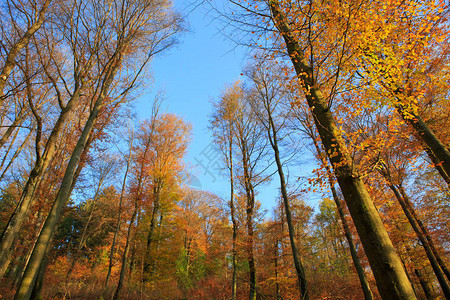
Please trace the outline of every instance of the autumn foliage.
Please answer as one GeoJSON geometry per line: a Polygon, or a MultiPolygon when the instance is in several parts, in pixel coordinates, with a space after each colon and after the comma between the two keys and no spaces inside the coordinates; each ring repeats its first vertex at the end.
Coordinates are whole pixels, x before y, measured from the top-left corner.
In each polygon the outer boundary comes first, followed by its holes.
{"type": "Polygon", "coordinates": [[[151,60],[177,43],[185,23],[170,1],[69,0],[7,1],[0,3],[0,299],[233,299],[450,299],[450,231],[449,204],[450,192],[449,9],[444,1],[327,1],[253,0],[231,1],[225,9],[212,8],[232,30],[230,36],[251,49],[240,80],[225,87],[211,102],[210,127],[211,147],[218,158],[216,172],[225,183],[225,192],[219,195],[191,184],[198,171],[187,157],[193,127],[179,116],[165,111],[165,102],[157,94],[145,121],[134,118],[133,100],[146,91],[151,60]],[[277,192],[273,199],[267,199],[268,188],[277,192]]]}

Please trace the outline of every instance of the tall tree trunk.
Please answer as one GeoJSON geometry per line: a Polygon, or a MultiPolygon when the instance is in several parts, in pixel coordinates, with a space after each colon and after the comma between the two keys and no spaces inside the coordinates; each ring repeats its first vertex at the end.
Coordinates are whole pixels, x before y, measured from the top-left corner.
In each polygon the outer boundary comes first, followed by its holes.
{"type": "Polygon", "coordinates": [[[267,128],[268,133],[268,137],[274,153],[276,163],[280,181],[280,187],[283,200],[286,217],[286,221],[288,226],[289,235],[293,258],[294,264],[296,270],[298,287],[300,292],[300,299],[305,300],[309,299],[306,276],[305,275],[305,271],[299,254],[299,250],[297,245],[297,241],[295,237],[295,229],[293,224],[290,206],[289,199],[287,191],[283,169],[278,146],[278,142],[277,131],[273,120],[271,115],[270,106],[267,110],[269,125],[267,128]]]}
{"type": "Polygon", "coordinates": [[[363,245],[374,274],[380,294],[383,299],[416,299],[413,290],[404,271],[400,260],[369,194],[362,180],[354,171],[352,167],[353,163],[328,105],[320,90],[319,85],[315,82],[313,69],[309,65],[308,60],[304,55],[303,51],[291,31],[285,16],[280,9],[277,0],[269,0],[268,4],[272,14],[274,23],[284,40],[294,68],[305,91],[305,96],[312,113],[324,147],[335,171],[336,177],[363,245]]]}
{"type": "Polygon", "coordinates": [[[247,252],[249,267],[249,282],[250,286],[249,295],[249,300],[256,300],[256,272],[254,254],[254,239],[253,216],[253,207],[249,205],[247,208],[247,217],[246,215],[248,231],[247,248],[247,252]]]}
{"type": "MultiPolygon", "coordinates": [[[[128,278],[128,282],[129,282],[133,272],[134,268],[134,267],[138,265],[137,259],[135,259],[136,254],[137,244],[134,240],[132,245],[131,252],[131,256],[129,266],[129,270],[128,274],[129,274],[128,278]]],[[[136,228],[138,228],[140,227],[139,223],[141,219],[140,215],[142,211],[141,209],[138,209],[136,220],[136,228]]],[[[141,277],[142,279],[142,275],[141,273],[141,277]]]]}
{"type": "Polygon", "coordinates": [[[160,203],[159,205],[160,195],[162,184],[159,180],[156,180],[154,190],[153,192],[154,200],[151,218],[150,221],[150,227],[149,232],[147,238],[147,246],[144,258],[143,273],[143,281],[147,283],[150,272],[150,268],[152,267],[153,261],[152,254],[151,252],[154,239],[154,234],[157,223],[157,215],[159,212],[160,203]]]}
{"type": "Polygon", "coordinates": [[[0,238],[0,279],[3,275],[9,262],[10,251],[12,251],[11,246],[22,225],[28,217],[28,212],[34,201],[34,194],[40,182],[45,171],[54,157],[59,136],[72,110],[79,99],[81,91],[81,86],[76,85],[74,92],[70,100],[61,112],[59,117],[55,124],[49,137],[46,143],[44,151],[42,155],[37,157],[34,167],[30,174],[28,179],[22,192],[21,197],[0,238]]]}
{"type": "MultiPolygon", "coordinates": [[[[164,216],[162,212],[160,214],[158,225],[158,231],[157,229],[158,238],[156,242],[156,252],[158,253],[159,249],[160,251],[161,240],[162,226],[163,216],[164,216]]],[[[154,266],[152,272],[152,276],[154,276],[158,268],[157,261],[154,261],[154,266]]]]}
{"type": "MultiPolygon", "coordinates": [[[[16,256],[15,260],[11,263],[11,267],[8,273],[6,274],[11,284],[11,289],[16,288],[20,282],[24,269],[26,265],[26,259],[27,258],[23,257],[16,256]]],[[[23,240],[19,242],[19,244],[23,244],[23,240]]]]}
{"type": "MultiPolygon", "coordinates": [[[[43,263],[42,263],[37,276],[31,295],[31,299],[39,299],[39,300],[43,299],[42,294],[42,288],[44,279],[45,271],[49,261],[50,256],[50,252],[52,249],[53,237],[52,237],[45,251],[43,263]]],[[[48,190],[52,190],[54,186],[53,183],[48,190]]],[[[79,173],[75,175],[76,178],[74,182],[77,180],[79,173]]],[[[30,251],[30,257],[34,246],[33,247],[30,251]]],[[[20,284],[19,280],[16,285],[20,284]]],[[[74,186],[75,185],[72,185],[72,191],[74,186]]],[[[36,242],[38,237],[37,235],[36,240],[36,242]]]]}
{"type": "Polygon", "coordinates": [[[113,298],[115,300],[119,299],[120,293],[123,287],[123,284],[126,270],[127,266],[127,260],[132,234],[132,227],[135,221],[137,214],[138,210],[138,199],[136,199],[132,216],[129,225],[128,224],[127,237],[125,247],[122,257],[122,264],[119,279],[117,286],[117,287],[114,293],[113,298]]]}
{"type": "Polygon", "coordinates": [[[237,237],[237,222],[235,214],[234,195],[234,181],[233,150],[233,142],[231,126],[231,120],[230,123],[230,128],[229,153],[229,160],[230,182],[230,209],[232,225],[232,280],[231,284],[232,288],[232,300],[236,300],[236,290],[237,286],[236,279],[236,269],[237,251],[236,247],[237,237]]]}
{"type": "Polygon", "coordinates": [[[17,299],[29,299],[41,265],[45,254],[45,250],[49,243],[55,231],[62,210],[65,206],[70,195],[71,189],[74,179],[75,172],[82,153],[88,140],[100,110],[104,104],[107,93],[117,71],[119,64],[117,64],[110,69],[103,82],[102,90],[95,103],[90,113],[80,137],[73,151],[66,170],[59,190],[51,210],[45,222],[42,230],[26,268],[24,276],[14,298],[17,299]]]}
{"type": "MultiPolygon", "coordinates": [[[[27,239],[31,240],[30,245],[28,245],[27,250],[22,257],[22,260],[16,274],[13,285],[15,288],[20,282],[21,278],[22,278],[25,267],[31,255],[31,254],[40,232],[42,228],[44,218],[42,209],[41,211],[40,209],[37,213],[36,223],[34,227],[34,231],[32,237],[28,237],[27,239]]],[[[23,237],[18,244],[19,245],[23,245],[24,239],[23,237]]]]}
{"type": "Polygon", "coordinates": [[[247,201],[246,214],[247,236],[246,250],[247,252],[247,258],[249,266],[249,300],[256,300],[256,272],[254,256],[254,229],[253,224],[254,210],[254,206],[255,202],[253,185],[252,185],[249,167],[248,163],[249,161],[247,150],[246,143],[241,137],[243,167],[244,175],[244,183],[246,194],[247,201]]]}
{"type": "Polygon", "coordinates": [[[274,252],[274,266],[275,286],[276,296],[276,300],[282,299],[280,293],[278,278],[278,246],[279,242],[277,238],[275,239],[274,252]]]}
{"type": "Polygon", "coordinates": [[[365,299],[369,300],[373,299],[373,295],[371,291],[370,286],[365,275],[365,273],[358,256],[357,252],[350,229],[349,225],[346,219],[341,201],[338,196],[333,182],[330,183],[334,201],[335,201],[340,219],[342,223],[343,230],[348,243],[351,256],[361,284],[365,299]]]}
{"type": "Polygon", "coordinates": [[[108,285],[108,282],[110,277],[113,264],[113,260],[115,248],[115,246],[118,234],[120,229],[120,225],[122,210],[123,199],[124,195],[126,182],[130,164],[131,156],[132,142],[131,140],[130,147],[130,153],[127,160],[125,173],[123,179],[121,190],[120,200],[119,201],[119,207],[118,211],[116,227],[110,251],[108,270],[105,282],[105,286],[107,289],[108,285]]]}

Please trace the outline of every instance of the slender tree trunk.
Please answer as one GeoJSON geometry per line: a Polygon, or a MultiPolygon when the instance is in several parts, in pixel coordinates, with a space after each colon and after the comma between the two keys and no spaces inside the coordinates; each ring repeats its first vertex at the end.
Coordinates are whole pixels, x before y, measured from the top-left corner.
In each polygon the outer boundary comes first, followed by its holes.
{"type": "Polygon", "coordinates": [[[256,272],[254,256],[254,230],[253,226],[254,208],[254,193],[253,186],[251,182],[251,178],[250,173],[248,162],[249,162],[246,143],[241,137],[242,152],[243,158],[244,184],[246,193],[247,201],[246,213],[247,237],[247,243],[246,248],[247,252],[247,256],[249,267],[249,300],[256,300],[256,272]]]}
{"type": "Polygon", "coordinates": [[[298,287],[300,292],[300,298],[303,300],[308,300],[309,298],[307,283],[305,272],[301,259],[295,236],[295,229],[293,224],[290,206],[289,199],[286,186],[285,179],[280,156],[279,152],[278,143],[277,133],[274,122],[271,115],[270,106],[266,112],[268,113],[269,125],[267,128],[269,140],[274,152],[277,169],[279,175],[281,192],[283,200],[286,217],[286,221],[288,226],[289,235],[293,258],[294,264],[296,270],[298,287]]]}
{"type": "Polygon", "coordinates": [[[236,269],[237,251],[236,247],[237,237],[237,222],[235,214],[234,195],[234,181],[233,150],[233,141],[231,127],[231,120],[230,123],[230,130],[229,153],[229,159],[230,181],[230,209],[232,225],[232,280],[231,284],[232,288],[232,300],[236,300],[236,290],[237,286],[236,279],[236,269]]]}
{"type": "Polygon", "coordinates": [[[249,300],[256,300],[256,272],[254,256],[254,251],[253,247],[254,243],[254,239],[253,216],[253,209],[249,205],[247,208],[247,220],[248,232],[247,251],[249,267],[249,274],[250,278],[249,279],[250,287],[249,296],[249,300]]]}
{"type": "Polygon", "coordinates": [[[0,279],[3,275],[9,262],[10,251],[12,251],[11,246],[22,225],[28,217],[28,212],[34,201],[34,194],[41,180],[44,173],[53,157],[54,157],[59,136],[71,112],[80,96],[81,88],[78,84],[71,99],[61,112],[59,117],[55,124],[49,137],[46,143],[43,155],[37,158],[33,169],[30,174],[15,210],[11,216],[0,238],[0,279]]]}
{"type": "Polygon", "coordinates": [[[128,228],[127,233],[127,237],[124,251],[122,257],[122,264],[118,283],[117,287],[113,296],[113,299],[115,300],[119,299],[120,293],[123,287],[123,284],[126,270],[127,266],[127,258],[128,256],[132,233],[132,227],[135,221],[137,215],[138,209],[138,199],[136,199],[135,202],[134,209],[128,228]]]}
{"type": "Polygon", "coordinates": [[[413,289],[414,293],[416,296],[417,298],[417,293],[414,285],[410,275],[409,276],[408,270],[406,266],[405,262],[402,256],[400,255],[399,254],[400,259],[401,259],[404,270],[413,289]]]}
{"type": "MultiPolygon", "coordinates": [[[[42,228],[43,223],[44,219],[44,213],[41,208],[37,212],[37,221],[34,227],[34,232],[30,240],[31,240],[31,244],[26,248],[28,248],[26,254],[21,257],[20,261],[20,265],[16,268],[14,278],[12,282],[12,287],[17,287],[19,284],[26,266],[30,257],[35,244],[42,228]]],[[[54,188],[54,184],[49,184],[44,181],[39,188],[41,188],[43,184],[48,187],[45,191],[49,191],[54,188]]],[[[16,245],[23,245],[26,238],[22,237],[21,240],[16,245]]]]}
{"type": "MultiPolygon", "coordinates": [[[[185,240],[185,241],[186,261],[185,259],[186,265],[186,270],[189,275],[190,264],[191,250],[192,238],[188,238],[186,235],[185,240]]],[[[186,233],[187,235],[187,231],[186,229],[186,233]]]]}
{"type": "Polygon", "coordinates": [[[424,249],[432,267],[437,279],[446,298],[450,299],[450,289],[447,283],[444,275],[432,251],[428,242],[421,231],[418,225],[416,220],[409,209],[399,191],[397,186],[392,184],[388,187],[392,190],[408,220],[420,241],[424,249]]]}
{"type": "Polygon", "coordinates": [[[154,232],[157,224],[157,215],[159,211],[159,206],[160,206],[159,202],[161,186],[162,185],[158,179],[155,185],[153,194],[154,196],[154,200],[151,218],[150,221],[150,227],[149,232],[147,238],[147,246],[144,259],[143,272],[143,281],[146,282],[148,281],[151,267],[153,263],[152,253],[151,252],[154,239],[154,232]]]}
{"type": "Polygon", "coordinates": [[[431,291],[431,289],[428,282],[424,277],[422,273],[419,269],[416,269],[414,270],[416,275],[419,280],[421,286],[424,292],[426,299],[429,300],[433,299],[431,291]]]}
{"type": "Polygon", "coordinates": [[[108,270],[105,283],[105,287],[107,288],[108,286],[108,282],[110,277],[113,264],[113,260],[115,248],[116,240],[120,229],[120,225],[122,210],[123,199],[125,190],[126,182],[130,164],[131,157],[132,141],[130,144],[130,152],[129,156],[127,160],[126,168],[123,180],[121,189],[121,193],[119,203],[119,209],[118,213],[116,226],[110,252],[108,270]]]}
{"type": "MultiPolygon", "coordinates": [[[[15,288],[19,283],[25,266],[28,258],[28,255],[20,257],[17,255],[15,259],[15,261],[11,262],[11,267],[8,273],[6,274],[11,283],[11,288],[15,288]]],[[[22,245],[23,244],[25,239],[22,237],[19,242],[18,244],[22,245]]]]}
{"type": "Polygon", "coordinates": [[[370,286],[365,275],[365,273],[358,256],[357,251],[353,239],[348,223],[345,216],[342,203],[337,194],[333,183],[329,183],[333,186],[331,187],[332,191],[333,197],[334,198],[343,228],[345,237],[346,237],[348,243],[351,256],[361,284],[365,299],[369,300],[373,299],[373,295],[371,291],[370,286]]]}
{"type": "MultiPolygon", "coordinates": [[[[158,252],[160,248],[161,241],[162,225],[163,217],[163,213],[160,213],[159,221],[158,223],[157,238],[158,236],[156,243],[156,251],[158,254],[158,252]]],[[[153,265],[152,276],[155,276],[157,269],[158,271],[158,266],[157,261],[154,261],[153,265]]]]}
{"type": "Polygon", "coordinates": [[[139,289],[139,298],[141,299],[143,298],[144,284],[144,279],[143,281],[144,276],[143,272],[144,264],[144,256],[142,256],[140,260],[139,270],[140,272],[139,289]]]}
{"type": "Polygon", "coordinates": [[[232,243],[232,293],[232,300],[236,300],[237,284],[237,251],[236,247],[237,239],[237,231],[236,224],[233,224],[232,243]]]}
{"type": "MultiPolygon", "coordinates": [[[[140,169],[137,186],[137,189],[135,197],[135,212],[133,212],[132,221],[128,229],[126,246],[124,251],[124,255],[122,260],[122,264],[120,276],[119,281],[114,297],[118,297],[123,284],[124,277],[125,275],[126,265],[129,249],[129,245],[130,241],[129,239],[131,234],[130,232],[132,224],[137,219],[139,224],[140,217],[140,210],[138,204],[141,200],[141,191],[142,183],[144,179],[145,163],[145,157],[150,148],[150,138],[146,144],[144,152],[144,158],[141,164],[140,169]]],[[[135,244],[132,249],[129,271],[130,278],[132,273],[134,262],[135,244]]],[[[138,223],[137,227],[139,227],[138,223]]]]}
{"type": "Polygon", "coordinates": [[[406,207],[410,212],[413,219],[415,219],[421,231],[422,236],[424,236],[427,241],[430,248],[437,261],[443,272],[447,278],[447,280],[450,280],[450,274],[448,269],[445,263],[442,259],[434,244],[434,242],[427,228],[420,219],[417,215],[413,206],[402,185],[401,184],[398,186],[398,190],[399,190],[406,207]]]}
{"type": "Polygon", "coordinates": [[[61,213],[70,195],[71,189],[74,179],[75,172],[84,148],[87,142],[105,98],[114,78],[114,76],[118,68],[118,64],[111,68],[109,73],[105,78],[101,93],[95,103],[87,120],[81,135],[75,147],[70,159],[59,190],[54,203],[45,223],[34,249],[18,290],[16,291],[15,299],[29,299],[41,265],[45,254],[45,250],[49,243],[54,233],[61,213]]]}
{"type": "Polygon", "coordinates": [[[275,275],[274,273],[275,279],[276,296],[276,300],[281,299],[280,291],[279,287],[278,278],[278,246],[279,242],[278,239],[275,239],[274,252],[274,269],[275,275]]]}
{"type": "MultiPolygon", "coordinates": [[[[30,240],[30,245],[26,248],[28,248],[26,252],[24,254],[22,258],[22,260],[16,274],[13,286],[17,286],[20,282],[21,278],[22,278],[25,267],[31,255],[31,254],[40,232],[42,228],[44,216],[43,217],[43,212],[44,211],[40,210],[37,213],[37,221],[32,235],[33,236],[26,238],[30,240]]],[[[18,244],[19,245],[23,245],[25,239],[23,237],[18,244]]]]}
{"type": "Polygon", "coordinates": [[[414,292],[404,271],[400,260],[369,194],[361,178],[354,172],[352,167],[353,163],[328,105],[320,90],[318,85],[314,80],[314,73],[300,46],[291,31],[285,16],[280,9],[277,0],[269,0],[268,4],[272,14],[275,25],[283,38],[295,70],[306,92],[305,96],[312,113],[313,117],[324,147],[335,171],[336,177],[365,250],[374,274],[380,294],[383,299],[416,299],[414,292]]]}
{"type": "MultiPolygon", "coordinates": [[[[136,250],[137,246],[135,241],[132,245],[131,252],[131,256],[129,266],[129,272],[128,283],[132,275],[134,268],[138,263],[135,258],[136,250]]],[[[137,215],[136,229],[137,228],[139,228],[139,221],[141,220],[140,213],[141,215],[141,211],[139,208],[137,215]]],[[[141,273],[141,277],[142,279],[142,275],[141,273]]]]}

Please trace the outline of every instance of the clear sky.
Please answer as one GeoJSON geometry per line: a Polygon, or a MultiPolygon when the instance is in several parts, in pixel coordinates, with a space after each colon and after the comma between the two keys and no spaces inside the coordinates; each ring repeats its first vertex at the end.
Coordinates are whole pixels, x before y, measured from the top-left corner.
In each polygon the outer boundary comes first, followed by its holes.
{"type": "Polygon", "coordinates": [[[210,99],[218,97],[225,86],[239,79],[242,67],[245,62],[244,54],[246,49],[237,47],[218,32],[219,23],[215,22],[204,6],[200,6],[191,12],[188,4],[181,0],[174,3],[177,9],[187,16],[189,31],[180,38],[180,44],[166,53],[155,58],[152,65],[154,80],[151,93],[141,97],[137,106],[140,119],[149,118],[152,102],[155,94],[159,89],[164,92],[166,99],[162,107],[166,112],[178,114],[186,121],[192,124],[192,137],[187,158],[189,164],[195,167],[193,173],[199,179],[191,184],[218,194],[222,197],[227,197],[228,186],[226,180],[219,175],[218,167],[221,163],[217,152],[211,152],[211,140],[208,128],[208,117],[212,110],[210,99]]]}
{"type": "MultiPolygon", "coordinates": [[[[212,141],[208,127],[208,121],[209,115],[212,111],[211,98],[217,99],[225,87],[242,78],[241,74],[246,62],[245,55],[247,50],[243,47],[238,47],[219,32],[220,26],[219,22],[213,19],[213,15],[209,14],[204,6],[200,6],[187,16],[190,31],[182,36],[178,46],[159,56],[153,62],[152,69],[154,77],[151,93],[140,97],[137,107],[139,119],[149,118],[154,95],[159,90],[164,91],[166,99],[162,109],[169,113],[175,113],[193,125],[191,142],[187,158],[188,164],[194,167],[193,173],[199,179],[191,184],[212,192],[225,199],[229,199],[229,182],[219,174],[219,167],[224,166],[218,153],[211,151],[212,141]]],[[[278,178],[274,177],[272,184],[260,191],[258,198],[263,203],[263,207],[270,211],[278,194],[278,178]]],[[[189,9],[186,3],[181,0],[175,3],[176,8],[187,15],[189,9]]]]}

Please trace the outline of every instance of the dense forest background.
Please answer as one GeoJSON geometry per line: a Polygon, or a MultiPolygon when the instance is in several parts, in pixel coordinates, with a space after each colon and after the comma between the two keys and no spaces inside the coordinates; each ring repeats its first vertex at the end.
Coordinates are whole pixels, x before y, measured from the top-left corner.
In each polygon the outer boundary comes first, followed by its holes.
{"type": "Polygon", "coordinates": [[[387,1],[316,1],[258,0],[230,1],[221,6],[211,2],[202,3],[223,26],[224,34],[249,50],[240,81],[227,83],[213,103],[209,118],[214,153],[220,165],[214,170],[228,182],[229,192],[224,198],[196,185],[195,172],[185,158],[193,127],[181,117],[166,111],[164,96],[157,93],[145,120],[136,119],[134,101],[151,86],[151,62],[181,41],[187,29],[185,18],[168,0],[2,0],[0,4],[0,299],[417,299],[450,299],[449,279],[450,223],[450,87],[448,8],[446,1],[391,0],[387,1]],[[262,191],[270,185],[279,193],[268,208],[261,206],[262,191]],[[307,177],[295,175],[312,165],[316,167],[307,177]]]}

